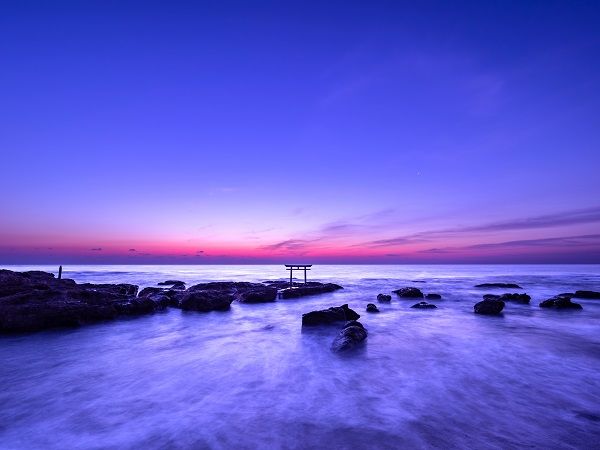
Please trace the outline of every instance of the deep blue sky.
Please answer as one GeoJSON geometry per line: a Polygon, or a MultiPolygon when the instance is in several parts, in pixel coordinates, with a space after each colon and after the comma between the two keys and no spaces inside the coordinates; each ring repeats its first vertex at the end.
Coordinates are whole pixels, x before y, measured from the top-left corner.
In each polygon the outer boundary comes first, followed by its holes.
{"type": "Polygon", "coordinates": [[[337,262],[600,262],[600,2],[567,1],[511,2],[169,2],[5,2],[0,3],[0,147],[3,168],[0,178],[0,262],[258,262],[297,259],[337,262]]]}

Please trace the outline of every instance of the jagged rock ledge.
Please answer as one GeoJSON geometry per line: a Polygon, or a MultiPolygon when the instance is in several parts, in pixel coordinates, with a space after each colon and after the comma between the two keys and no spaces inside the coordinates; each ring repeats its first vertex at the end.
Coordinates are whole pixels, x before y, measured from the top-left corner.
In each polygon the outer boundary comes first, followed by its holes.
{"type": "Polygon", "coordinates": [[[85,283],[79,284],[70,279],[56,279],[53,274],[40,271],[16,272],[8,270],[0,270],[0,332],[24,332],[37,331],[50,328],[78,326],[101,321],[111,320],[121,316],[127,316],[149,314],[172,307],[188,311],[225,311],[229,309],[232,302],[249,303],[272,302],[276,300],[279,287],[284,287],[282,298],[288,298],[334,291],[343,287],[330,283],[321,283],[315,282],[300,284],[289,290],[289,284],[284,282],[259,283],[241,282],[213,282],[197,284],[185,289],[185,284],[177,280],[169,280],[159,283],[162,287],[146,287],[138,294],[139,286],[130,284],[97,284],[85,283]]]}

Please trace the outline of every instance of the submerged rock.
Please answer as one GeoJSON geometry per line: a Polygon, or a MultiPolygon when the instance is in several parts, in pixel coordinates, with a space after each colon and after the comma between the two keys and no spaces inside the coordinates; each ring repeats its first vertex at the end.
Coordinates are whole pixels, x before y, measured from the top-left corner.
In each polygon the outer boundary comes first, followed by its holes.
{"type": "Polygon", "coordinates": [[[485,283],[481,284],[475,285],[476,288],[514,288],[521,289],[523,288],[518,285],[513,283],[485,283]]]}
{"type": "Polygon", "coordinates": [[[501,313],[505,305],[504,301],[492,299],[486,299],[474,305],[474,312],[478,314],[489,315],[496,315],[501,313]]]}
{"type": "Polygon", "coordinates": [[[309,282],[307,283],[299,284],[298,286],[290,287],[284,289],[280,291],[280,297],[284,299],[295,298],[311,295],[326,293],[332,292],[343,288],[337,284],[331,283],[309,282]]]}
{"type": "Polygon", "coordinates": [[[366,310],[367,312],[376,313],[380,312],[378,308],[375,304],[371,303],[369,303],[368,305],[367,303],[366,310]]]}
{"type": "Polygon", "coordinates": [[[423,298],[424,296],[422,292],[418,289],[413,287],[407,287],[396,290],[391,291],[399,296],[405,298],[423,298]]]}
{"type": "Polygon", "coordinates": [[[334,352],[340,352],[349,350],[355,347],[367,338],[367,331],[361,323],[354,320],[345,324],[343,329],[339,333],[334,340],[331,346],[331,350],[334,352]]]}
{"type": "Polygon", "coordinates": [[[580,304],[571,302],[571,298],[567,296],[555,296],[540,303],[539,307],[543,308],[562,309],[570,309],[579,310],[583,309],[580,304]]]}
{"type": "Polygon", "coordinates": [[[574,297],[586,299],[600,299],[600,292],[593,291],[579,290],[578,289],[573,296],[574,297]]]}
{"type": "Polygon", "coordinates": [[[380,302],[390,302],[392,297],[389,295],[380,293],[380,294],[377,295],[377,300],[380,302]]]}
{"type": "Polygon", "coordinates": [[[432,304],[422,301],[411,306],[411,308],[424,309],[433,309],[437,308],[437,306],[433,304],[432,304]]]}
{"type": "Polygon", "coordinates": [[[345,304],[338,307],[331,307],[325,310],[313,311],[302,315],[302,326],[311,326],[325,324],[329,324],[338,321],[347,321],[359,319],[360,315],[353,310],[349,308],[347,304],[345,304]]]}
{"type": "Polygon", "coordinates": [[[501,295],[491,294],[487,294],[483,295],[484,300],[500,300],[506,302],[514,302],[524,304],[530,304],[531,297],[523,292],[523,294],[517,293],[506,293],[501,295]]]}
{"type": "Polygon", "coordinates": [[[438,300],[442,298],[443,297],[439,294],[434,293],[430,293],[425,296],[426,299],[434,300],[438,300]]]}

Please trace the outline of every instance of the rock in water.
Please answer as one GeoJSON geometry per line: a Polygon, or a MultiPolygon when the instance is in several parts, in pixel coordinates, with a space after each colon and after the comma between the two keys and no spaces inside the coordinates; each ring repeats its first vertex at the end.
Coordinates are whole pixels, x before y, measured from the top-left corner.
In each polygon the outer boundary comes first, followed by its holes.
{"type": "Polygon", "coordinates": [[[478,314],[489,315],[496,315],[500,314],[506,304],[503,301],[499,300],[486,299],[474,305],[474,312],[478,314]]]}
{"type": "Polygon", "coordinates": [[[579,310],[583,309],[580,304],[571,302],[570,297],[562,296],[555,296],[540,303],[539,307],[543,308],[562,309],[568,309],[579,310]]]}
{"type": "Polygon", "coordinates": [[[296,298],[305,296],[331,292],[335,291],[339,289],[343,289],[342,286],[332,283],[328,283],[310,282],[305,284],[301,284],[297,286],[289,288],[286,288],[280,291],[280,295],[282,299],[296,298]]]}
{"type": "Polygon", "coordinates": [[[265,286],[263,287],[256,288],[241,292],[237,297],[237,301],[244,303],[255,303],[272,302],[276,300],[277,294],[277,289],[275,288],[265,286]]]}
{"type": "Polygon", "coordinates": [[[331,346],[331,350],[334,352],[340,352],[352,349],[367,338],[367,331],[361,323],[354,320],[345,324],[343,329],[339,333],[334,340],[331,346]]]}
{"type": "Polygon", "coordinates": [[[338,307],[333,307],[323,310],[313,311],[302,315],[302,326],[309,326],[325,324],[329,324],[338,321],[347,321],[359,319],[360,315],[353,310],[349,308],[347,304],[345,304],[338,307]]]}
{"type": "Polygon", "coordinates": [[[381,293],[377,295],[377,300],[380,302],[390,302],[391,300],[391,295],[383,294],[381,293]]]}
{"type": "Polygon", "coordinates": [[[426,299],[434,300],[438,300],[442,298],[440,294],[432,293],[430,293],[425,296],[426,299]]]}
{"type": "Polygon", "coordinates": [[[202,312],[217,311],[225,311],[230,309],[230,305],[234,299],[234,295],[226,291],[214,290],[198,290],[200,291],[187,292],[183,293],[179,300],[179,307],[183,310],[190,310],[202,312]]]}
{"type": "Polygon", "coordinates": [[[405,298],[423,298],[424,296],[422,292],[418,289],[413,287],[407,287],[392,291],[397,294],[399,296],[405,298]]]}
{"type": "Polygon", "coordinates": [[[476,288],[511,288],[522,289],[519,285],[512,283],[485,283],[481,284],[475,285],[476,288]]]}
{"type": "Polygon", "coordinates": [[[593,291],[579,290],[578,289],[573,296],[578,298],[589,299],[600,299],[600,292],[593,291]]]}
{"type": "Polygon", "coordinates": [[[371,303],[368,303],[366,309],[367,312],[376,313],[380,312],[376,305],[371,303]]]}
{"type": "Polygon", "coordinates": [[[433,304],[428,303],[423,301],[415,304],[411,306],[411,308],[422,309],[433,309],[437,308],[437,306],[433,304]]]}
{"type": "Polygon", "coordinates": [[[501,295],[491,294],[487,294],[483,295],[483,300],[498,300],[506,302],[514,302],[524,304],[528,304],[532,298],[530,296],[524,293],[523,294],[517,293],[506,293],[501,295]]]}
{"type": "Polygon", "coordinates": [[[92,284],[88,283],[78,284],[68,279],[55,279],[53,274],[36,271],[19,273],[0,269],[0,332],[11,332],[34,331],[55,327],[76,326],[99,321],[113,319],[121,315],[134,315],[151,313],[158,309],[162,309],[161,305],[149,298],[135,298],[139,286],[128,284],[92,284]]]}

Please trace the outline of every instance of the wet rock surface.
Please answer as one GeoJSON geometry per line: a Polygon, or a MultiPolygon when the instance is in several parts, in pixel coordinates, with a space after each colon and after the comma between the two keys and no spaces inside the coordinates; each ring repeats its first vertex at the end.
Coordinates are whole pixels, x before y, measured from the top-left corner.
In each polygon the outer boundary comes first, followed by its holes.
{"type": "Polygon", "coordinates": [[[336,353],[351,350],[366,339],[368,334],[367,331],[361,323],[355,320],[353,320],[344,324],[344,328],[338,333],[331,346],[331,350],[336,353]]]}
{"type": "Polygon", "coordinates": [[[343,289],[342,286],[332,283],[309,282],[299,284],[296,286],[286,288],[281,290],[279,294],[282,299],[298,298],[300,297],[319,294],[333,292],[340,289],[343,289]]]}
{"type": "Polygon", "coordinates": [[[359,319],[360,315],[353,310],[349,308],[347,304],[345,304],[338,307],[331,307],[327,309],[309,312],[302,315],[302,326],[310,326],[328,324],[339,321],[347,321],[359,319]]]}
{"type": "Polygon", "coordinates": [[[380,312],[378,308],[375,304],[372,303],[368,303],[366,307],[366,311],[372,313],[376,313],[380,312]]]}
{"type": "Polygon", "coordinates": [[[0,332],[11,332],[34,331],[55,327],[76,326],[99,321],[113,319],[121,315],[134,315],[151,313],[162,307],[149,298],[136,299],[138,286],[129,284],[78,284],[69,279],[56,279],[53,274],[42,272],[16,272],[0,270],[0,332]]]}
{"type": "Polygon", "coordinates": [[[185,282],[177,280],[168,280],[161,282],[157,283],[158,286],[171,286],[172,289],[185,289],[185,282]]]}
{"type": "Polygon", "coordinates": [[[436,305],[428,303],[423,301],[415,304],[411,306],[411,308],[422,309],[436,309],[437,307],[436,305]]]}
{"type": "Polygon", "coordinates": [[[394,293],[403,298],[422,298],[425,296],[424,295],[420,289],[412,287],[405,287],[400,289],[392,291],[394,293]]]}
{"type": "Polygon", "coordinates": [[[559,295],[543,301],[539,305],[539,307],[544,308],[548,308],[560,310],[579,310],[583,309],[581,305],[577,303],[572,302],[570,297],[564,296],[559,295]]]}
{"type": "Polygon", "coordinates": [[[381,293],[377,295],[377,300],[380,302],[391,302],[391,295],[381,293]]]}
{"type": "Polygon", "coordinates": [[[505,305],[503,301],[495,299],[486,299],[474,305],[474,312],[478,314],[487,315],[497,315],[501,313],[505,305]]]}
{"type": "Polygon", "coordinates": [[[491,294],[486,294],[483,296],[484,300],[498,300],[506,302],[512,302],[524,304],[529,304],[531,299],[529,295],[525,294],[515,293],[506,293],[501,295],[491,294]]]}

